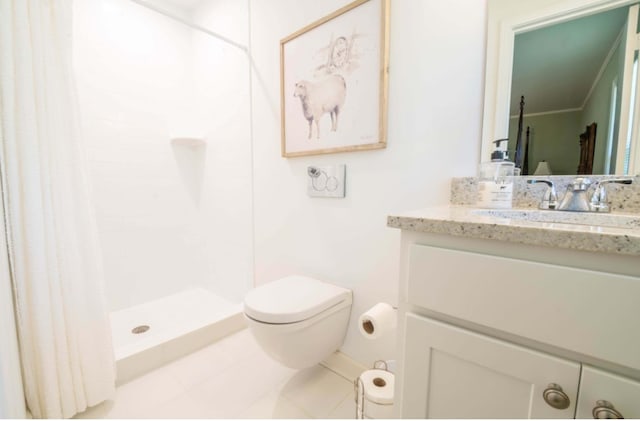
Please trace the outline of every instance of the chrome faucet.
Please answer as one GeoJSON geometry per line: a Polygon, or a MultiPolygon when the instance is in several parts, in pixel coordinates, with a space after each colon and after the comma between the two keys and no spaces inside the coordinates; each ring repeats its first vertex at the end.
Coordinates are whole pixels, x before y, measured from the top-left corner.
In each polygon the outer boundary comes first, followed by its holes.
{"type": "Polygon", "coordinates": [[[610,179],[608,180],[603,180],[596,184],[596,188],[590,200],[590,207],[592,211],[597,212],[603,212],[607,213],[610,212],[610,207],[607,201],[607,194],[606,185],[613,183],[621,184],[625,184],[627,185],[632,184],[632,179],[610,179]]]}
{"type": "Polygon", "coordinates": [[[594,183],[588,178],[578,177],[571,182],[568,186],[565,195],[559,203],[554,183],[550,180],[536,179],[527,180],[528,184],[544,183],[548,186],[539,205],[539,209],[555,209],[561,211],[584,212],[601,212],[605,213],[610,212],[610,208],[607,199],[606,185],[611,183],[626,184],[632,184],[632,179],[609,179],[594,183]],[[591,185],[595,186],[593,194],[589,198],[587,194],[591,185]]]}
{"type": "Polygon", "coordinates": [[[547,188],[544,193],[541,201],[539,205],[539,209],[550,210],[556,209],[558,205],[558,198],[554,183],[550,180],[538,179],[531,179],[526,181],[530,184],[542,183],[547,185],[547,188]]]}
{"type": "Polygon", "coordinates": [[[567,190],[557,209],[563,211],[586,212],[591,211],[590,206],[590,202],[587,196],[587,192],[592,183],[592,182],[589,178],[577,177],[567,186],[567,190]]]}

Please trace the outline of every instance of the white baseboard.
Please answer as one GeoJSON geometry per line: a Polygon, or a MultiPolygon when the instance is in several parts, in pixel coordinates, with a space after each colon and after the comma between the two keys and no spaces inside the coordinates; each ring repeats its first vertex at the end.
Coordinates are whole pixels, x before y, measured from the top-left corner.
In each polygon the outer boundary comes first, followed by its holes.
{"type": "Polygon", "coordinates": [[[323,366],[352,382],[356,380],[362,373],[369,368],[354,360],[350,357],[339,351],[337,351],[331,355],[324,361],[320,363],[323,366]]]}

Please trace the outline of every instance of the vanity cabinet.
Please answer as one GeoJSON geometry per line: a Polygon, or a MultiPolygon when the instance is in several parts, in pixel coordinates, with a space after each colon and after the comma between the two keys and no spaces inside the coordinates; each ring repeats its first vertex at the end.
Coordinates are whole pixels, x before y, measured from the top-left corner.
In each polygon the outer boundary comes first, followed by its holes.
{"type": "Polygon", "coordinates": [[[411,369],[405,370],[403,380],[405,384],[403,404],[402,418],[473,418],[509,418],[513,419],[532,418],[573,418],[580,376],[580,365],[576,363],[505,342],[410,313],[406,315],[405,346],[404,362],[411,369]],[[561,409],[556,409],[545,402],[542,394],[546,389],[549,401],[561,409]]]}
{"type": "Polygon", "coordinates": [[[396,416],[406,418],[591,418],[595,407],[600,417],[619,415],[628,418],[640,418],[640,264],[636,256],[606,258],[599,254],[535,247],[517,244],[416,233],[403,231],[399,314],[399,370],[396,383],[396,416]]]}
{"type": "Polygon", "coordinates": [[[403,418],[476,418],[504,418],[519,419],[574,418],[612,418],[640,418],[640,382],[575,362],[530,349],[421,316],[409,313],[406,317],[403,359],[409,369],[404,372],[403,418]]]}

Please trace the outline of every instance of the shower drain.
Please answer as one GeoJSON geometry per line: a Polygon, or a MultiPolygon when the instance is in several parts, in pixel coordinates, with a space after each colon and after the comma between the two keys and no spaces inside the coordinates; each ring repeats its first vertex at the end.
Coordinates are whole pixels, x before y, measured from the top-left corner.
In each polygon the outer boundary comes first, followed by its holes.
{"type": "Polygon", "coordinates": [[[150,326],[146,325],[139,325],[141,326],[137,326],[131,330],[131,333],[136,334],[141,334],[147,332],[150,328],[150,326]]]}

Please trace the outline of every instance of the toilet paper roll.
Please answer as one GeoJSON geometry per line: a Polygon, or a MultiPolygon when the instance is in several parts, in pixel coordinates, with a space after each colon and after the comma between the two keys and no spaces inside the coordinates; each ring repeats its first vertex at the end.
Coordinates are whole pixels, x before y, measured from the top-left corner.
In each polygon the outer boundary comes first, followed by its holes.
{"type": "Polygon", "coordinates": [[[356,397],[356,402],[358,414],[362,414],[362,418],[369,419],[391,419],[393,415],[394,397],[394,375],[388,371],[377,369],[371,369],[363,372],[358,379],[358,387],[356,397]]]}
{"type": "Polygon", "coordinates": [[[362,335],[370,339],[376,339],[383,335],[387,331],[391,330],[395,328],[397,319],[396,310],[390,305],[386,303],[378,303],[360,316],[359,321],[359,329],[362,335]]]}

